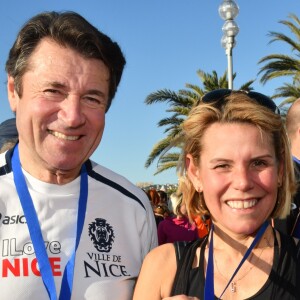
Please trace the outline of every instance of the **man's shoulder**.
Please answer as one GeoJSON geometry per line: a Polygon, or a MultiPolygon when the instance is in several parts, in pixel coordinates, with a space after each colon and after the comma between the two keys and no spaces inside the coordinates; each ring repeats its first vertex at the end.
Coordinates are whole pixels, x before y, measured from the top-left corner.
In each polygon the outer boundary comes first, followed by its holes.
{"type": "Polygon", "coordinates": [[[0,167],[2,167],[6,165],[7,164],[5,155],[5,151],[4,153],[1,153],[0,156],[0,167]]]}
{"type": "Polygon", "coordinates": [[[105,181],[105,179],[115,182],[125,187],[125,186],[129,188],[135,189],[139,188],[131,182],[124,176],[118,173],[93,161],[91,161],[90,160],[91,164],[92,173],[88,174],[95,177],[98,175],[97,179],[105,181]],[[93,175],[91,174],[94,173],[93,175]]]}
{"type": "Polygon", "coordinates": [[[11,150],[8,150],[8,151],[1,153],[0,154],[0,176],[3,175],[10,173],[12,171],[11,164],[11,150]]]}
{"type": "Polygon", "coordinates": [[[124,176],[115,172],[114,171],[103,166],[93,161],[90,161],[91,165],[90,171],[88,169],[89,176],[93,177],[95,180],[107,185],[119,191],[125,195],[135,200],[141,204],[144,208],[149,206],[149,200],[147,196],[143,190],[134,184],[130,181],[124,176]]]}

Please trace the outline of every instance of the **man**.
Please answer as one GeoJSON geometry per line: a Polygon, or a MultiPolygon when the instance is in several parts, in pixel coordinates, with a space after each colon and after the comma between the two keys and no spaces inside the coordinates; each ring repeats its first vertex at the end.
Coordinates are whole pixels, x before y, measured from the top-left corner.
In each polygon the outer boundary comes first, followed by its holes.
{"type": "Polygon", "coordinates": [[[156,228],[152,210],[145,193],[122,177],[88,159],[100,143],[104,128],[105,118],[121,78],[125,60],[118,45],[76,13],[70,12],[61,13],[51,12],[37,15],[28,21],[21,30],[11,50],[6,64],[8,96],[11,108],[15,112],[19,141],[15,148],[0,155],[0,229],[1,299],[73,299],[113,299],[119,300],[132,299],[132,292],[144,255],[157,245],[156,228]]]}
{"type": "MultiPolygon", "coordinates": [[[[288,136],[290,140],[291,150],[293,156],[295,175],[298,182],[300,181],[300,97],[291,105],[287,113],[286,118],[286,125],[288,136]]],[[[282,220],[275,220],[275,227],[283,232],[298,238],[300,238],[300,221],[299,217],[300,207],[300,191],[299,186],[296,193],[294,196],[290,215],[286,219],[282,220]]]]}

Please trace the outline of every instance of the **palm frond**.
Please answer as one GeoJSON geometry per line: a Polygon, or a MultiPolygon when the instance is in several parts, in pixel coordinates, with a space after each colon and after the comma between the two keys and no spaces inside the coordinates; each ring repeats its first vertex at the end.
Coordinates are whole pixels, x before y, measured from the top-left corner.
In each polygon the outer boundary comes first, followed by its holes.
{"type": "MultiPolygon", "coordinates": [[[[282,20],[278,22],[290,29],[292,36],[287,35],[279,32],[272,31],[268,32],[271,39],[269,43],[278,42],[284,43],[290,47],[292,55],[288,54],[271,54],[266,56],[259,60],[259,64],[266,64],[262,66],[258,74],[262,74],[260,82],[264,84],[268,81],[280,77],[293,77],[291,78],[299,77],[300,71],[300,60],[298,59],[300,56],[300,20],[295,14],[291,14],[287,17],[291,20],[282,20]]],[[[280,93],[274,95],[277,97],[280,93]]]]}
{"type": "Polygon", "coordinates": [[[145,100],[145,103],[149,105],[150,104],[156,103],[159,102],[169,103],[172,105],[184,105],[185,102],[186,104],[186,99],[179,94],[170,90],[166,89],[162,90],[159,90],[155,92],[148,95],[145,100]]]}
{"type": "MultiPolygon", "coordinates": [[[[157,168],[155,175],[171,168],[177,168],[178,161],[182,152],[170,153],[170,150],[175,148],[180,149],[182,148],[184,138],[182,130],[182,124],[191,110],[198,102],[205,93],[220,88],[224,88],[228,87],[226,72],[226,70],[220,78],[215,70],[210,74],[198,69],[197,74],[203,86],[203,87],[193,84],[188,83],[185,85],[185,89],[181,89],[177,92],[166,89],[162,89],[148,95],[145,101],[147,105],[160,102],[169,104],[166,112],[172,115],[162,119],[158,123],[158,127],[163,127],[166,136],[154,146],[146,161],[145,166],[147,168],[157,159],[157,168]]],[[[241,86],[245,89],[250,90],[251,88],[251,84],[255,81],[251,80],[241,86]]]]}

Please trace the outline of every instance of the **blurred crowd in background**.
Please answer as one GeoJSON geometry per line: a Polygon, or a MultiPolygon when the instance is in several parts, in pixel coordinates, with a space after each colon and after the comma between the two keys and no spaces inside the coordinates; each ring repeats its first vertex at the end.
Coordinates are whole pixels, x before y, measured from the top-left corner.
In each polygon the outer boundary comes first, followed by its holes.
{"type": "Polygon", "coordinates": [[[169,195],[164,189],[156,190],[154,187],[145,191],[152,206],[157,226],[158,240],[159,245],[167,243],[172,243],[176,241],[192,241],[207,235],[210,225],[210,219],[206,216],[195,216],[191,223],[188,217],[185,206],[182,200],[182,195],[174,192],[169,195]]]}

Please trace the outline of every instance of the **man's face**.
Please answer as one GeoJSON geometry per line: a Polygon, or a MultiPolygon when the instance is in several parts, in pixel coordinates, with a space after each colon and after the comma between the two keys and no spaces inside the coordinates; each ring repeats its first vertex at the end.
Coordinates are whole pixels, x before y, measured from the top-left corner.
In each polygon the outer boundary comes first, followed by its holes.
{"type": "Polygon", "coordinates": [[[83,162],[90,157],[101,141],[105,123],[105,110],[108,102],[109,86],[109,71],[102,61],[95,59],[86,59],[72,49],[63,47],[49,39],[43,39],[30,58],[28,71],[24,75],[22,79],[23,92],[20,98],[14,89],[14,81],[13,77],[8,77],[8,94],[12,110],[16,112],[17,124],[19,135],[20,158],[23,168],[34,176],[44,181],[53,182],[52,174],[63,174],[71,180],[77,176],[83,162]]]}

